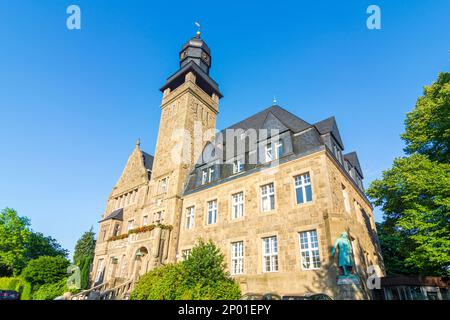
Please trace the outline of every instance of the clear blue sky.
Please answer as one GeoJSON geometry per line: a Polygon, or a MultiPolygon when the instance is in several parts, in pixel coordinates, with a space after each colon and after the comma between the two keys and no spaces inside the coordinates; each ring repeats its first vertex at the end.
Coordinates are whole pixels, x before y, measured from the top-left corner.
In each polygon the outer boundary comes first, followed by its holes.
{"type": "Polygon", "coordinates": [[[449,71],[450,50],[450,0],[419,1],[404,0],[286,1],[206,1],[70,0],[12,1],[0,0],[0,151],[0,209],[8,206],[31,218],[34,229],[54,237],[71,250],[82,232],[97,226],[109,193],[117,180],[138,137],[142,138],[142,149],[154,153],[159,118],[161,95],[158,89],[177,68],[179,47],[195,33],[194,20],[203,24],[203,36],[212,50],[212,76],[218,82],[225,97],[221,101],[217,128],[223,128],[270,105],[275,94],[279,104],[309,122],[314,122],[335,114],[347,152],[357,150],[366,177],[365,184],[380,176],[382,170],[390,166],[394,157],[402,155],[403,144],[399,137],[406,112],[412,109],[425,84],[431,83],[440,71],[449,71]],[[66,7],[71,4],[80,5],[82,12],[82,31],[69,31],[66,27],[66,7]],[[372,32],[366,28],[366,8],[371,4],[380,5],[382,12],[382,30],[372,32]]]}

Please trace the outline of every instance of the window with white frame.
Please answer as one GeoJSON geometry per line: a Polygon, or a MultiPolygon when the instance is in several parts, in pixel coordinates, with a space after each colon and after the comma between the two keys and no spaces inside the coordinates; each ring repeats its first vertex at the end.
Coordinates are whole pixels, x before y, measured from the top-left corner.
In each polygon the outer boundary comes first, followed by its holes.
{"type": "Polygon", "coordinates": [[[203,169],[202,172],[202,185],[208,183],[212,182],[214,177],[214,167],[208,167],[210,168],[203,169]]]}
{"type": "Polygon", "coordinates": [[[342,191],[344,202],[344,207],[346,212],[348,213],[352,212],[350,210],[350,205],[348,192],[345,186],[343,184],[342,186],[342,191]]]}
{"type": "Polygon", "coordinates": [[[96,283],[100,281],[103,276],[104,270],[104,259],[99,259],[98,261],[96,277],[95,276],[95,281],[96,283]]]}
{"type": "Polygon", "coordinates": [[[207,201],[207,210],[208,208],[207,215],[207,224],[209,225],[218,223],[217,222],[217,200],[207,201]]]}
{"type": "Polygon", "coordinates": [[[266,162],[270,162],[270,161],[274,160],[273,150],[272,147],[272,143],[268,143],[265,147],[265,160],[266,162]]]}
{"type": "Polygon", "coordinates": [[[182,250],[182,252],[181,256],[183,260],[186,260],[189,256],[191,252],[191,249],[184,249],[186,250],[182,250]]]}
{"type": "Polygon", "coordinates": [[[310,175],[309,173],[305,173],[294,177],[295,183],[296,200],[297,204],[300,204],[313,201],[312,200],[312,191],[310,175]]]}
{"type": "Polygon", "coordinates": [[[283,144],[282,140],[279,140],[279,141],[275,143],[275,158],[277,159],[282,157],[283,153],[283,144]]]}
{"type": "Polygon", "coordinates": [[[244,248],[243,241],[237,241],[239,242],[235,242],[231,243],[231,274],[236,275],[245,273],[244,272],[244,248]]]}
{"type": "Polygon", "coordinates": [[[164,220],[164,211],[159,211],[155,213],[154,214],[154,223],[162,223],[164,220]]]}
{"type": "Polygon", "coordinates": [[[148,215],[146,215],[143,217],[143,221],[142,225],[144,226],[148,225],[148,215]]]}
{"type": "Polygon", "coordinates": [[[236,174],[242,172],[244,169],[244,162],[242,158],[238,159],[233,162],[233,174],[236,174]]]}
{"type": "Polygon", "coordinates": [[[238,192],[240,193],[233,194],[232,197],[232,219],[237,219],[243,217],[244,213],[244,197],[243,192],[238,192]]]}
{"type": "Polygon", "coordinates": [[[134,220],[129,220],[128,222],[127,231],[129,231],[133,229],[134,227],[134,220]]]}
{"type": "Polygon", "coordinates": [[[263,272],[274,272],[278,271],[278,250],[277,239],[276,235],[271,237],[263,238],[262,241],[263,263],[263,272]]]}
{"type": "Polygon", "coordinates": [[[306,270],[314,269],[318,269],[321,265],[319,251],[317,234],[316,230],[309,230],[311,231],[300,232],[299,235],[301,262],[302,268],[306,270]]]}
{"type": "Polygon", "coordinates": [[[264,212],[270,211],[275,209],[275,194],[274,185],[275,184],[271,183],[260,187],[261,195],[261,210],[264,212]]]}
{"type": "Polygon", "coordinates": [[[194,227],[195,219],[195,207],[193,206],[186,208],[186,221],[185,228],[188,230],[192,229],[194,227]]]}

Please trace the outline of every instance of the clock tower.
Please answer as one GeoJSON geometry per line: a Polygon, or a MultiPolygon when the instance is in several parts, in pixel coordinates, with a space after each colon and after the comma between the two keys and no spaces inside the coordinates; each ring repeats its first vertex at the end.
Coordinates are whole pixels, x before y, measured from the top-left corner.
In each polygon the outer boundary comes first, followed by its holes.
{"type": "Polygon", "coordinates": [[[156,190],[158,207],[165,212],[164,222],[173,226],[167,258],[169,262],[174,262],[177,254],[176,250],[182,212],[182,194],[185,182],[188,175],[201,153],[202,149],[205,144],[205,133],[209,132],[212,139],[215,132],[219,100],[222,96],[216,83],[209,75],[211,64],[211,53],[209,48],[198,31],[196,35],[184,44],[180,52],[179,69],[168,78],[164,86],[160,89],[163,93],[161,108],[161,115],[152,173],[153,186],[156,190]],[[159,199],[161,192],[163,196],[159,199]]]}

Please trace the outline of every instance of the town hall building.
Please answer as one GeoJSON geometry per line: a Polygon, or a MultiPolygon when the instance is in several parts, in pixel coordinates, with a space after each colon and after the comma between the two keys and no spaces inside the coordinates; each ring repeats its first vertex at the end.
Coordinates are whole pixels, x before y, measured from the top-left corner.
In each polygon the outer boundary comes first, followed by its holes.
{"type": "Polygon", "coordinates": [[[344,152],[344,145],[334,116],[312,124],[275,104],[219,132],[215,129],[221,95],[218,84],[210,77],[211,52],[199,32],[181,48],[179,69],[169,77],[162,88],[161,117],[154,156],[144,152],[138,140],[117,183],[113,188],[101,218],[91,277],[91,288],[123,288],[125,294],[143,274],[162,265],[186,259],[199,238],[213,241],[221,250],[226,260],[228,271],[240,286],[242,293],[297,295],[324,293],[335,299],[371,299],[367,280],[372,274],[381,277],[384,273],[372,207],[364,192],[363,181],[364,176],[356,152],[344,152]],[[347,265],[340,263],[343,255],[351,257],[347,265]]]}

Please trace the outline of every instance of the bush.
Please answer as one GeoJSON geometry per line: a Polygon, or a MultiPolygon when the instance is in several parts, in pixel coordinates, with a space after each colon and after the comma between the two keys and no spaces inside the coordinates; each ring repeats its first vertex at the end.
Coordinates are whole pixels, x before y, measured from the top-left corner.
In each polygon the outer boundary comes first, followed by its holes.
{"type": "Polygon", "coordinates": [[[198,244],[193,248],[189,257],[184,261],[176,264],[168,265],[155,269],[143,276],[136,285],[131,296],[131,300],[204,300],[237,299],[241,296],[239,287],[235,282],[225,271],[225,267],[224,258],[220,251],[211,241],[207,243],[200,240],[198,244]]]}
{"type": "Polygon", "coordinates": [[[30,282],[33,286],[38,285],[50,284],[59,282],[62,279],[67,278],[67,269],[69,265],[69,261],[64,258],[59,256],[53,257],[44,256],[34,260],[31,260],[22,272],[22,276],[26,281],[30,282]]]}
{"type": "Polygon", "coordinates": [[[16,291],[20,293],[21,300],[30,300],[31,290],[31,284],[23,279],[21,278],[0,278],[0,290],[12,290],[16,291]]]}
{"type": "Polygon", "coordinates": [[[52,300],[59,296],[62,296],[65,292],[69,291],[66,284],[67,280],[68,279],[64,278],[55,283],[49,283],[41,285],[32,295],[33,300],[52,300]]]}

